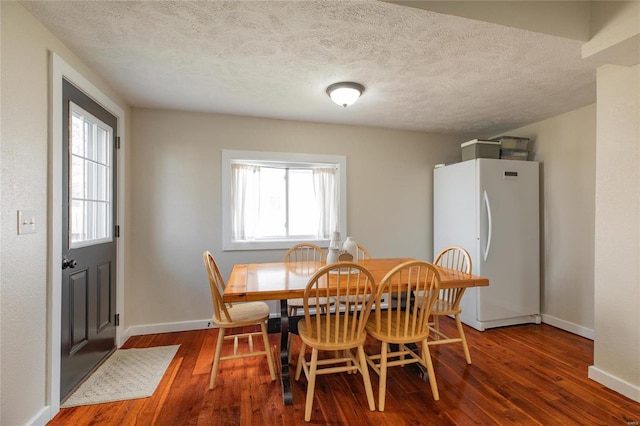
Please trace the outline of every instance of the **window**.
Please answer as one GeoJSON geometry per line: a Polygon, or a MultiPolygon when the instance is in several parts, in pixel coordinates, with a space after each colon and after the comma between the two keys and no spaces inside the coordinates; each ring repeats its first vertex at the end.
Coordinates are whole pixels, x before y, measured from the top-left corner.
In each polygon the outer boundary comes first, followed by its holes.
{"type": "Polygon", "coordinates": [[[341,156],[222,150],[223,250],[285,249],[300,241],[314,242],[320,245],[327,245],[333,232],[339,230],[346,236],[346,158],[341,156]]]}
{"type": "Polygon", "coordinates": [[[71,121],[70,178],[69,182],[70,188],[69,222],[70,230],[70,248],[77,248],[112,241],[112,158],[112,128],[107,125],[77,105],[71,102],[71,121]]]}

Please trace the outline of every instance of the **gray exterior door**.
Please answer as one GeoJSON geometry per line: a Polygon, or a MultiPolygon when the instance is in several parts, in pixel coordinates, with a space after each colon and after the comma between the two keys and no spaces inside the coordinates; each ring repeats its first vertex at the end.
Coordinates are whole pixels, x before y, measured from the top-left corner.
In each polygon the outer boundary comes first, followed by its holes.
{"type": "Polygon", "coordinates": [[[116,348],[116,283],[115,279],[116,263],[116,151],[117,119],[72,84],[63,80],[63,147],[62,246],[63,260],[62,271],[61,372],[61,401],[116,348]]]}

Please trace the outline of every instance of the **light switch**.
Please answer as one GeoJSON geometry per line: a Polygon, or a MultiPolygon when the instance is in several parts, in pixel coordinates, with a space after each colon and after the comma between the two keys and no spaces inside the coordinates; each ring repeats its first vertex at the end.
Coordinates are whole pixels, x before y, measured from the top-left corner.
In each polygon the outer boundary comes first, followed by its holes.
{"type": "Polygon", "coordinates": [[[36,233],[36,210],[19,210],[17,214],[18,225],[17,226],[17,231],[18,235],[29,234],[36,233]]]}

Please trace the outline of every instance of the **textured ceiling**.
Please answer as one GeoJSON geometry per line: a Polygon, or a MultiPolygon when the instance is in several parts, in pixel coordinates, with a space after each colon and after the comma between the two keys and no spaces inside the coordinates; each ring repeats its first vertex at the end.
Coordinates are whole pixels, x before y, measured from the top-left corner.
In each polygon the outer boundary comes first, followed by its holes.
{"type": "Polygon", "coordinates": [[[198,2],[174,1],[28,1],[20,3],[67,45],[132,106],[235,114],[274,118],[486,136],[531,123],[595,102],[595,65],[581,59],[581,42],[573,40],[379,1],[212,1],[198,2]],[[345,109],[332,103],[325,92],[327,86],[338,81],[356,81],[367,87],[359,102],[345,109]]]}

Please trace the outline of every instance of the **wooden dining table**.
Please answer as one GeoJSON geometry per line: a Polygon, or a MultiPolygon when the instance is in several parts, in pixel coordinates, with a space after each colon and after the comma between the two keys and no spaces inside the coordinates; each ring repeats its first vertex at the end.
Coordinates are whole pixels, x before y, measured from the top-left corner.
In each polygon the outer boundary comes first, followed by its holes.
{"type": "MultiPolygon", "coordinates": [[[[280,300],[280,338],[281,377],[284,403],[289,406],[293,403],[289,370],[287,341],[291,323],[288,313],[287,299],[302,298],[309,279],[326,263],[319,261],[307,262],[236,264],[233,269],[224,291],[223,300],[227,302],[236,302],[280,300]]],[[[441,288],[464,288],[489,285],[489,279],[437,266],[440,276],[441,288]]],[[[396,266],[413,258],[380,258],[378,259],[365,259],[357,261],[370,271],[376,283],[381,282],[385,275],[396,266]]]]}

